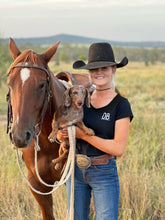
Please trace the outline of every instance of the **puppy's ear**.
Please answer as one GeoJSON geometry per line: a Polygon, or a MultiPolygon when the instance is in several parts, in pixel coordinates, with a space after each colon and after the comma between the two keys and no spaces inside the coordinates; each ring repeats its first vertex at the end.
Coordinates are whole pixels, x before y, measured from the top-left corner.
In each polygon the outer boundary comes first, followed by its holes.
{"type": "Polygon", "coordinates": [[[64,105],[65,107],[69,107],[71,104],[71,100],[72,102],[70,95],[70,88],[68,89],[64,92],[63,98],[64,100],[64,105]]]}
{"type": "Polygon", "coordinates": [[[86,89],[86,104],[89,109],[90,107],[90,99],[91,101],[89,91],[86,89]]]}

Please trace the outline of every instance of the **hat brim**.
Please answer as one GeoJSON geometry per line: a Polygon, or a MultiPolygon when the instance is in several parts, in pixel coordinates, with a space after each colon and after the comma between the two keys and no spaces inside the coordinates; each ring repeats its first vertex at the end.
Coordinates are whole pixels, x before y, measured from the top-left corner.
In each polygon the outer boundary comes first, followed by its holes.
{"type": "Polygon", "coordinates": [[[103,67],[112,66],[117,66],[115,67],[119,68],[123,67],[128,64],[128,58],[126,57],[124,57],[120,63],[111,62],[107,61],[102,61],[92,62],[87,64],[86,65],[84,61],[79,60],[74,62],[73,64],[73,68],[76,69],[87,69],[87,70],[99,68],[103,67]]]}

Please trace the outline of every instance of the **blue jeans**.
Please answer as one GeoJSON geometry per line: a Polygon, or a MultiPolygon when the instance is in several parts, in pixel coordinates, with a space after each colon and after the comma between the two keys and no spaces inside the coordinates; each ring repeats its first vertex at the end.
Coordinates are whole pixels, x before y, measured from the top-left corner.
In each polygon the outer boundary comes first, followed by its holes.
{"type": "MultiPolygon", "coordinates": [[[[118,220],[118,212],[119,190],[119,183],[117,170],[116,163],[116,158],[110,159],[108,164],[104,165],[93,165],[87,169],[83,169],[75,165],[75,180],[74,185],[75,183],[74,200],[74,220],[89,220],[90,203],[91,195],[91,191],[93,191],[93,195],[95,207],[96,215],[96,220],[118,220]]],[[[67,193],[68,211],[70,208],[70,191],[71,183],[70,178],[66,184],[67,193]]]]}

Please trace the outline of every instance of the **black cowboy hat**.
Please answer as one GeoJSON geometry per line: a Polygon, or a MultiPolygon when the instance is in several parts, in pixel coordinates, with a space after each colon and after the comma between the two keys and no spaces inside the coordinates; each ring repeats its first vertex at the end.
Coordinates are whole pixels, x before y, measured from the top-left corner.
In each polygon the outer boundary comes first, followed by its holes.
{"type": "Polygon", "coordinates": [[[126,65],[127,65],[128,61],[127,57],[124,57],[120,63],[116,63],[115,60],[113,51],[111,45],[108,43],[94,43],[90,46],[89,50],[88,59],[88,63],[86,64],[81,60],[79,60],[73,63],[73,68],[76,69],[86,69],[88,70],[93,69],[110,66],[115,66],[118,68],[122,67],[126,65]]]}

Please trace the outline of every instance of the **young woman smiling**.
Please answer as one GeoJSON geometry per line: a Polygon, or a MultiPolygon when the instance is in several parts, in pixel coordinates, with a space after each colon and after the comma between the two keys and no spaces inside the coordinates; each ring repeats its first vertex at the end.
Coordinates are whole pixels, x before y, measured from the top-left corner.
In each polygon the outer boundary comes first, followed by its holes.
{"type": "MultiPolygon", "coordinates": [[[[91,109],[84,105],[84,122],[87,127],[92,128],[95,132],[95,136],[89,136],[76,126],[76,150],[75,181],[75,185],[74,220],[88,220],[89,218],[91,191],[93,194],[94,202],[97,220],[118,220],[119,183],[116,162],[116,157],[121,157],[125,150],[129,132],[130,121],[132,120],[133,116],[129,101],[115,91],[115,83],[114,78],[117,68],[123,67],[128,64],[128,60],[125,56],[120,63],[115,62],[114,54],[111,45],[107,43],[94,43],[89,47],[88,62],[86,65],[83,61],[78,60],[73,64],[73,68],[78,69],[88,69],[92,83],[95,85],[95,89],[91,93],[91,109]]],[[[67,187],[68,207],[69,209],[70,193],[70,179],[66,185],[67,187]]],[[[62,136],[68,137],[67,130],[64,129],[60,132],[62,136]]]]}

